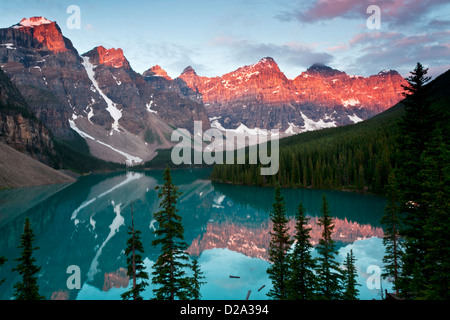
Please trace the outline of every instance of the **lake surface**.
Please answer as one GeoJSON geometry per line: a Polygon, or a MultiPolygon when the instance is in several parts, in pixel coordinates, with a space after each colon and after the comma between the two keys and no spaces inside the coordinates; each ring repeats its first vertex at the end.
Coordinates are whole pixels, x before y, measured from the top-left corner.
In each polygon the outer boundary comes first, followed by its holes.
{"type": "MultiPolygon", "coordinates": [[[[28,188],[0,191],[0,255],[9,259],[0,269],[0,279],[7,278],[0,288],[0,299],[10,299],[13,292],[12,286],[20,279],[16,272],[10,272],[20,254],[19,243],[25,217],[29,217],[35,236],[34,245],[40,247],[35,253],[38,265],[42,267],[39,277],[40,293],[48,299],[119,299],[129,284],[126,274],[126,259],[124,252],[128,238],[127,229],[131,222],[131,201],[133,204],[135,227],[142,232],[142,239],[145,251],[143,257],[149,273],[154,262],[159,254],[159,250],[151,245],[157,225],[153,219],[152,213],[158,211],[159,200],[155,186],[164,184],[162,171],[130,171],[86,176],[71,184],[28,188]],[[68,266],[78,266],[81,277],[81,289],[68,289],[67,281],[73,272],[68,272],[68,266]]],[[[206,283],[201,289],[202,299],[222,299],[243,300],[251,290],[249,299],[267,299],[266,295],[271,286],[267,274],[267,249],[270,239],[271,224],[269,214],[273,201],[273,188],[238,186],[214,183],[208,180],[210,169],[172,170],[173,181],[182,193],[178,203],[179,213],[182,217],[185,230],[185,240],[188,244],[191,256],[197,258],[204,274],[206,283]],[[229,278],[230,274],[240,278],[229,278]]],[[[381,260],[384,253],[382,238],[383,233],[379,223],[387,200],[381,197],[344,192],[303,189],[282,189],[288,214],[292,217],[290,231],[294,230],[293,216],[300,200],[305,207],[310,218],[312,241],[317,244],[321,231],[317,224],[323,193],[327,197],[335,224],[334,235],[339,251],[338,260],[342,261],[351,248],[357,260],[360,299],[380,299],[379,278],[369,266],[382,266],[381,260]]],[[[151,284],[144,295],[147,299],[153,297],[151,284]]],[[[390,288],[388,283],[382,282],[381,289],[390,288]]]]}

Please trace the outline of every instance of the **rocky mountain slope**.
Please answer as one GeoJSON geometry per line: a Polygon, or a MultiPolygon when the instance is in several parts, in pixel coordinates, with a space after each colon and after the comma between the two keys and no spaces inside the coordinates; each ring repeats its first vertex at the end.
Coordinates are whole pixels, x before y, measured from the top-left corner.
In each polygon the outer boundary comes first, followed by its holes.
{"type": "Polygon", "coordinates": [[[0,69],[0,141],[32,157],[37,160],[50,165],[55,165],[56,160],[56,153],[51,134],[47,128],[34,116],[24,98],[17,89],[4,72],[0,69]]]}
{"type": "Polygon", "coordinates": [[[282,136],[307,131],[350,124],[369,118],[393,105],[401,99],[402,85],[406,81],[395,71],[384,71],[369,77],[353,76],[320,64],[314,65],[294,79],[288,79],[272,58],[267,57],[252,65],[242,67],[232,72],[216,77],[200,77],[193,68],[187,67],[178,78],[172,79],[158,64],[141,74],[134,71],[120,48],[105,48],[100,46],[80,55],[69,40],[63,36],[57,23],[41,17],[23,18],[18,24],[0,30],[0,67],[11,79],[27,102],[31,111],[57,138],[67,142],[75,141],[79,135],[86,140],[91,154],[100,159],[132,165],[140,164],[153,158],[159,149],[174,146],[169,137],[175,128],[186,128],[192,133],[195,120],[202,121],[204,131],[211,126],[226,131],[233,131],[239,134],[246,131],[254,133],[272,129],[279,129],[282,136]]]}
{"type": "Polygon", "coordinates": [[[69,40],[63,36],[57,23],[41,17],[32,17],[9,28],[0,29],[0,67],[11,79],[25,98],[34,114],[51,130],[56,137],[65,141],[72,141],[77,133],[85,139],[89,146],[91,154],[101,159],[130,164],[137,164],[150,159],[156,154],[156,149],[171,147],[170,135],[174,128],[185,128],[192,131],[194,120],[200,120],[209,128],[209,121],[203,105],[174,93],[158,90],[149,85],[140,74],[133,71],[121,49],[108,49],[97,47],[80,56],[69,40]]]}
{"type": "MultiPolygon", "coordinates": [[[[300,132],[355,123],[369,118],[393,105],[403,98],[401,85],[406,81],[395,71],[382,71],[378,74],[367,77],[348,75],[344,72],[316,63],[294,79],[288,79],[272,58],[267,57],[252,65],[243,67],[219,77],[207,77],[199,76],[192,67],[187,67],[178,78],[172,81],[166,78],[160,88],[168,90],[182,83],[191,89],[189,95],[200,94],[213,126],[224,130],[241,128],[278,129],[283,133],[288,135],[300,132]]],[[[160,78],[165,72],[158,67],[155,73],[160,78]]]]}
{"type": "Polygon", "coordinates": [[[64,183],[73,182],[75,179],[36,160],[25,154],[18,151],[2,142],[0,142],[0,189],[7,188],[13,188],[64,183]]]}

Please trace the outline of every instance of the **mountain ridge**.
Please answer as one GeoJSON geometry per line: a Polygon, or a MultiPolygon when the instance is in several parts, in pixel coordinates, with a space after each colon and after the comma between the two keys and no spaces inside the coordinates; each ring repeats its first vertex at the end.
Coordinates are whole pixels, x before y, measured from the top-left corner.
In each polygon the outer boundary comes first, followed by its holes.
{"type": "Polygon", "coordinates": [[[278,129],[288,135],[325,127],[345,125],[367,119],[393,105],[402,99],[402,87],[406,82],[396,70],[383,70],[376,74],[367,77],[351,75],[323,64],[314,64],[293,79],[287,78],[273,58],[265,57],[255,63],[243,66],[220,76],[209,77],[201,76],[190,66],[186,67],[178,77],[159,88],[166,89],[176,87],[177,81],[187,86],[191,91],[201,97],[213,126],[226,129],[236,129],[242,124],[251,129],[278,129]]]}
{"type": "Polygon", "coordinates": [[[194,120],[201,120],[208,129],[209,122],[202,104],[180,95],[155,89],[146,82],[143,76],[132,69],[121,48],[107,48],[98,46],[83,54],[79,54],[69,39],[64,37],[57,23],[41,17],[32,17],[8,28],[0,29],[0,42],[7,45],[0,45],[0,67],[11,79],[30,105],[31,111],[52,131],[56,138],[66,142],[75,141],[77,136],[81,136],[87,143],[91,154],[100,159],[133,165],[150,159],[156,155],[157,149],[170,147],[175,144],[169,140],[173,128],[181,127],[192,131],[194,120]]]}
{"type": "Polygon", "coordinates": [[[348,75],[344,72],[322,64],[314,64],[293,79],[287,78],[273,58],[266,56],[254,64],[243,66],[221,76],[211,77],[200,76],[191,66],[186,67],[180,75],[173,79],[157,64],[140,74],[134,71],[121,48],[106,48],[100,45],[82,54],[75,49],[70,40],[64,37],[57,23],[42,17],[31,17],[9,28],[0,29],[0,49],[1,67],[8,75],[27,100],[33,113],[51,130],[58,139],[69,141],[80,135],[87,143],[92,154],[100,159],[134,165],[148,161],[156,155],[158,149],[169,148],[175,144],[170,141],[170,134],[176,128],[186,128],[192,133],[194,121],[202,121],[203,129],[213,127],[222,130],[260,132],[264,130],[279,129],[281,137],[318,129],[347,125],[368,119],[398,102],[402,97],[401,85],[406,81],[394,70],[385,70],[368,77],[348,75]]]}
{"type": "MultiPolygon", "coordinates": [[[[396,140],[398,136],[398,129],[397,125],[404,115],[404,101],[407,97],[390,108],[362,122],[350,125],[308,132],[284,138],[279,141],[280,169],[276,176],[261,177],[256,174],[258,166],[246,165],[215,165],[211,177],[212,181],[250,185],[272,186],[278,183],[286,187],[293,187],[340,190],[379,194],[383,195],[386,191],[389,174],[396,165],[396,140]]],[[[431,81],[427,86],[431,87],[432,111],[439,115],[440,119],[448,119],[450,115],[450,97],[448,89],[450,82],[450,69],[431,81]]],[[[448,122],[442,121],[447,124],[442,128],[444,137],[449,129],[448,122]]]]}

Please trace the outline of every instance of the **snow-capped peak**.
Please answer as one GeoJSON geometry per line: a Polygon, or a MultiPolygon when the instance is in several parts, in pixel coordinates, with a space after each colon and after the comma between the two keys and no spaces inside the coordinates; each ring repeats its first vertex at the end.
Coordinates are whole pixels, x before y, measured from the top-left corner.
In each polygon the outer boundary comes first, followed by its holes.
{"type": "Polygon", "coordinates": [[[258,67],[271,68],[275,67],[278,68],[277,64],[273,58],[269,57],[264,57],[258,62],[252,65],[251,67],[258,67]]]}
{"type": "Polygon", "coordinates": [[[387,74],[394,73],[397,71],[384,69],[382,70],[377,74],[379,75],[383,75],[387,74]]]}
{"type": "Polygon", "coordinates": [[[23,18],[20,22],[19,24],[22,26],[27,27],[31,27],[38,26],[44,24],[49,24],[53,23],[53,22],[45,18],[40,16],[40,17],[23,18]]]}

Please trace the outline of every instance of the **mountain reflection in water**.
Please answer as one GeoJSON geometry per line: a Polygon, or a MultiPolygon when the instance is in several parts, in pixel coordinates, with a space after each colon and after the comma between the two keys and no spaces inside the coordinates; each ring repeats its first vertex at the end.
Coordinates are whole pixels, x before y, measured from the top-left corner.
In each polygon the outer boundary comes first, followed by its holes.
{"type": "MultiPolygon", "coordinates": [[[[135,227],[141,231],[144,248],[143,261],[150,270],[160,252],[151,245],[157,225],[151,214],[159,210],[159,199],[155,186],[163,184],[162,171],[131,171],[84,176],[73,184],[39,190],[37,197],[28,197],[26,202],[22,201],[31,189],[27,188],[0,192],[0,255],[9,259],[0,270],[0,278],[7,278],[0,288],[0,299],[10,299],[13,292],[12,286],[19,280],[18,274],[10,271],[15,265],[14,259],[20,255],[19,243],[25,217],[29,217],[36,237],[35,244],[40,249],[35,252],[36,262],[42,268],[39,278],[40,293],[48,299],[120,299],[120,294],[125,291],[129,281],[126,271],[126,259],[124,252],[128,236],[127,229],[131,222],[130,202],[133,202],[135,227]],[[77,265],[81,271],[81,289],[68,289],[66,281],[69,275],[66,268],[71,265],[77,265]]],[[[265,299],[270,286],[265,270],[268,266],[267,249],[270,239],[271,222],[269,216],[273,200],[273,189],[212,183],[208,180],[210,169],[172,170],[173,181],[182,193],[178,203],[179,213],[182,217],[185,231],[185,240],[189,245],[188,252],[198,259],[207,279],[201,291],[203,299],[244,299],[249,289],[253,291],[249,299],[265,299]],[[240,278],[230,279],[229,274],[239,274],[240,278]],[[264,289],[257,292],[264,285],[264,289]]],[[[317,224],[323,192],[327,197],[335,225],[334,236],[343,259],[346,252],[352,248],[358,260],[360,281],[364,282],[368,276],[365,272],[368,264],[380,265],[384,250],[381,240],[383,233],[379,223],[386,201],[381,197],[343,192],[303,189],[282,189],[290,222],[290,233],[294,231],[294,214],[299,202],[303,203],[310,218],[311,233],[313,244],[317,243],[321,233],[317,224]]],[[[367,290],[365,283],[361,283],[361,299],[379,298],[379,290],[367,290]]],[[[146,298],[151,298],[152,294],[150,285],[145,293],[146,298]]]]}

